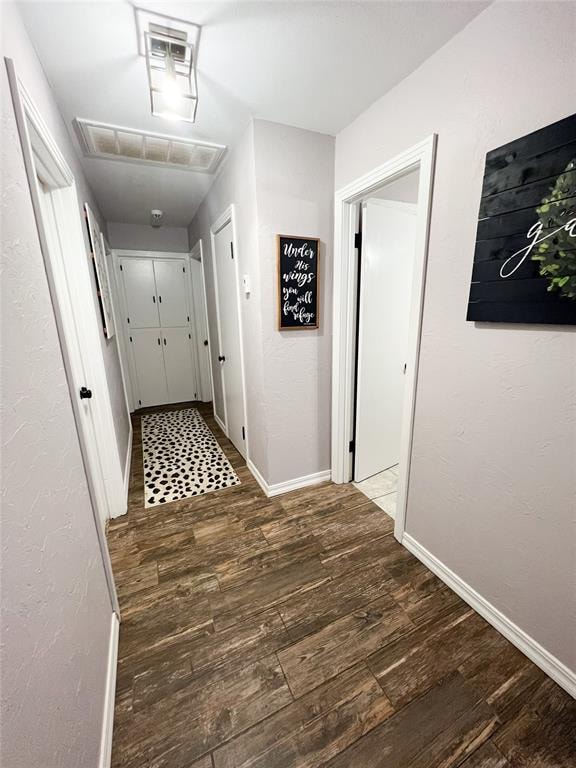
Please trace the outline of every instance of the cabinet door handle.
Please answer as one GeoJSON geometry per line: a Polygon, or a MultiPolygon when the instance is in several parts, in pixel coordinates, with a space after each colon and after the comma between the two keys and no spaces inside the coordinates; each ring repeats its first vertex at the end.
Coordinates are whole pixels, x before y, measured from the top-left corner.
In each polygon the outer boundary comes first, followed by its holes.
{"type": "Polygon", "coordinates": [[[158,297],[159,303],[162,303],[162,298],[160,294],[158,297]]]}
{"type": "Polygon", "coordinates": [[[156,298],[154,294],[153,297],[153,302],[156,303],[156,298]]]}
{"type": "Polygon", "coordinates": [[[164,342],[165,347],[167,343],[166,341],[166,338],[164,338],[163,340],[164,342]]]}
{"type": "Polygon", "coordinates": [[[159,337],[157,340],[158,341],[158,345],[161,345],[161,341],[159,337]]]}

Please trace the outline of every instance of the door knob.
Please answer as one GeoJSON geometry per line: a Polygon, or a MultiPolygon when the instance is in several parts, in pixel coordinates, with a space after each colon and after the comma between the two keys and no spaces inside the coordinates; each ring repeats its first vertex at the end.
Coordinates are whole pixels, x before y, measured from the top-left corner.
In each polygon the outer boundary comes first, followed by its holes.
{"type": "Polygon", "coordinates": [[[203,345],[206,346],[208,346],[208,341],[207,339],[203,341],[203,345]]]}
{"type": "Polygon", "coordinates": [[[218,360],[221,362],[224,362],[226,358],[224,357],[226,356],[218,356],[218,360]]]}
{"type": "Polygon", "coordinates": [[[92,391],[84,386],[83,385],[80,389],[80,393],[79,394],[81,399],[91,399],[92,397],[92,391]]]}

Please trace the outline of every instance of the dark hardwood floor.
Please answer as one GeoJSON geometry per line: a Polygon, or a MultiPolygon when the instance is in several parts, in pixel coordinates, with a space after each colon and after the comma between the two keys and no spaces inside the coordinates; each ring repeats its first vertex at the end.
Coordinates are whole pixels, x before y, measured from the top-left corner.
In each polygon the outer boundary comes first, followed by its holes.
{"type": "Polygon", "coordinates": [[[392,536],[392,520],[351,485],[325,484],[267,500],[234,447],[222,435],[206,405],[196,404],[227,454],[242,482],[239,486],[155,508],[144,510],[140,417],[135,415],[129,514],[110,523],[108,537],[122,611],[113,751],[114,768],[391,768],[565,768],[576,766],[576,703],[402,547],[392,536]]]}

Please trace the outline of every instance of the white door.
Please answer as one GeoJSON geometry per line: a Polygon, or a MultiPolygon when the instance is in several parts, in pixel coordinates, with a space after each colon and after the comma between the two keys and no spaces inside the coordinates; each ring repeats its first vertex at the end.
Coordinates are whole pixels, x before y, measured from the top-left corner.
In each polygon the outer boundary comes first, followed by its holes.
{"type": "Polygon", "coordinates": [[[139,407],[146,407],[164,404],[169,402],[166,380],[161,333],[159,329],[131,329],[130,334],[130,343],[132,347],[134,363],[136,373],[139,403],[139,407]]]}
{"type": "Polygon", "coordinates": [[[233,224],[229,222],[214,235],[214,262],[217,290],[218,312],[220,331],[220,345],[219,358],[222,372],[227,436],[245,458],[245,424],[240,331],[238,305],[238,284],[233,249],[233,224]]]}
{"type": "Polygon", "coordinates": [[[399,459],[405,369],[415,246],[416,207],[411,204],[371,199],[362,206],[362,244],[360,276],[356,418],[354,474],[355,481],[363,480],[398,463],[399,459]]]}
{"type": "Polygon", "coordinates": [[[127,321],[129,329],[138,328],[151,328],[159,326],[159,319],[153,263],[151,259],[139,259],[127,258],[120,261],[122,278],[127,310],[127,321]]]}
{"type": "Polygon", "coordinates": [[[209,342],[206,318],[206,310],[202,263],[192,257],[191,262],[191,277],[193,297],[193,313],[199,369],[198,374],[201,400],[208,403],[212,397],[209,342]]]}
{"type": "Polygon", "coordinates": [[[189,312],[187,298],[187,282],[185,272],[186,261],[177,259],[154,260],[154,270],[156,281],[156,291],[161,327],[167,328],[185,326],[189,323],[189,312]]]}
{"type": "Polygon", "coordinates": [[[193,364],[191,333],[189,328],[162,328],[164,360],[167,386],[168,402],[175,403],[184,402],[197,399],[197,387],[194,363],[193,364]]]}

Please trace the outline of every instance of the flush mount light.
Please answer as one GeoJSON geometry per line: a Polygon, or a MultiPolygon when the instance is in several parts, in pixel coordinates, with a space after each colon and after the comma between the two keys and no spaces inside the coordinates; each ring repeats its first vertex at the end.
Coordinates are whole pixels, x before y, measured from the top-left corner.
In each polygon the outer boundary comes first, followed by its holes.
{"type": "Polygon", "coordinates": [[[191,23],[136,9],[136,15],[139,32],[140,52],[145,56],[149,83],[152,115],[167,119],[191,122],[195,121],[198,98],[196,76],[196,64],[200,27],[191,23]]]}

